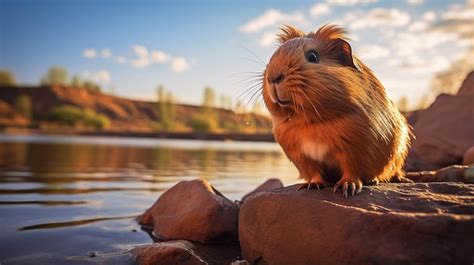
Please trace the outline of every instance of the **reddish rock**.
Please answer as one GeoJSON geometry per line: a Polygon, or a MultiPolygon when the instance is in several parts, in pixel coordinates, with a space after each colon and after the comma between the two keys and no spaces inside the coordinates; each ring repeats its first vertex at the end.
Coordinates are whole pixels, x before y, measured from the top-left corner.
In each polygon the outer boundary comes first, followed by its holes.
{"type": "Polygon", "coordinates": [[[239,235],[243,258],[251,263],[266,264],[416,264],[471,264],[474,259],[474,217],[474,185],[457,183],[402,183],[365,187],[363,193],[357,196],[345,199],[332,193],[331,189],[296,191],[298,185],[267,192],[263,192],[249,198],[241,207],[239,222],[239,235]]]}
{"type": "Polygon", "coordinates": [[[426,183],[433,182],[458,182],[474,184],[474,165],[453,165],[441,169],[436,171],[427,171],[411,172],[407,172],[405,176],[415,182],[422,182],[426,183]]]}
{"type": "Polygon", "coordinates": [[[256,194],[264,191],[268,191],[280,188],[284,187],[283,186],[283,182],[282,184],[281,180],[273,178],[274,179],[269,179],[267,180],[255,189],[249,193],[242,197],[242,202],[243,202],[250,197],[256,194]]]}
{"type": "Polygon", "coordinates": [[[457,95],[449,95],[443,94],[437,97],[434,103],[427,109],[417,112],[414,118],[408,118],[411,122],[416,139],[413,139],[409,155],[406,161],[405,168],[408,171],[435,170],[454,164],[462,164],[463,156],[467,149],[474,145],[474,72],[471,72],[464,81],[457,95]]]}
{"type": "Polygon", "coordinates": [[[238,219],[239,207],[211,186],[206,180],[198,179],[199,180],[183,181],[178,183],[167,191],[142,215],[138,218],[138,222],[144,225],[152,225],[154,234],[159,238],[168,239],[184,239],[199,242],[220,242],[237,241],[238,219]]]}
{"type": "Polygon", "coordinates": [[[463,160],[463,164],[466,165],[474,164],[474,146],[472,146],[464,153],[463,160]]]}
{"type": "Polygon", "coordinates": [[[472,73],[471,71],[463,82],[459,90],[458,91],[457,95],[463,95],[474,94],[474,70],[472,73]]]}
{"type": "Polygon", "coordinates": [[[237,244],[231,245],[205,245],[182,240],[160,242],[148,245],[136,247],[131,251],[137,264],[142,265],[152,265],[157,264],[164,265],[187,264],[185,265],[218,264],[230,264],[236,260],[240,254],[240,249],[237,244]]]}

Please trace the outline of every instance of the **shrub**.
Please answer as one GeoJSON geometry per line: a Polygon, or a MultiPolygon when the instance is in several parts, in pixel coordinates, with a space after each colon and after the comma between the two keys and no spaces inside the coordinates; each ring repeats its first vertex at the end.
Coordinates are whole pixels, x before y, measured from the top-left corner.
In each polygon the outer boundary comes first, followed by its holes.
{"type": "Polygon", "coordinates": [[[84,110],[74,106],[68,105],[64,105],[52,109],[50,113],[49,120],[61,124],[71,126],[82,125],[86,127],[91,127],[95,129],[100,129],[107,128],[110,123],[109,119],[104,115],[98,114],[92,110],[88,109],[84,110]]]}
{"type": "Polygon", "coordinates": [[[15,110],[22,115],[27,118],[32,118],[32,101],[31,97],[27,94],[21,94],[15,101],[15,110]]]}
{"type": "Polygon", "coordinates": [[[197,114],[191,119],[190,123],[190,127],[192,127],[195,131],[202,132],[209,132],[214,131],[217,127],[217,125],[214,119],[208,117],[201,114],[197,114]]]}
{"type": "Polygon", "coordinates": [[[0,85],[16,85],[16,83],[15,76],[10,71],[6,70],[0,70],[0,85]]]}

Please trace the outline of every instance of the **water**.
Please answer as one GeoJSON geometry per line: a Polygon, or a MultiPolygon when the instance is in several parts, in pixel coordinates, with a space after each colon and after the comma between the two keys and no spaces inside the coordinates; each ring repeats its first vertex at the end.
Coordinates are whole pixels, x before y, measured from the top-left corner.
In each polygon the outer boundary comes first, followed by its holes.
{"type": "Polygon", "coordinates": [[[52,136],[12,136],[0,134],[0,264],[72,264],[95,263],[126,264],[131,262],[115,254],[139,244],[151,243],[152,239],[134,222],[134,217],[146,210],[162,192],[182,180],[191,180],[199,177],[208,179],[211,184],[232,200],[237,200],[268,178],[278,177],[286,184],[296,183],[297,172],[275,143],[226,142],[96,137],[52,136]],[[97,252],[100,258],[87,258],[97,252]]]}

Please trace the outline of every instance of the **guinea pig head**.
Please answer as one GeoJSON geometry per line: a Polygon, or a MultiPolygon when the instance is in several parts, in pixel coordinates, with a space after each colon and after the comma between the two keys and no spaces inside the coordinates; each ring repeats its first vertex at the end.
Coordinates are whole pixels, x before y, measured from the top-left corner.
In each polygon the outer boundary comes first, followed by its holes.
{"type": "Polygon", "coordinates": [[[360,70],[357,59],[353,57],[351,48],[344,35],[344,30],[333,25],[325,25],[315,32],[311,32],[307,34],[300,30],[290,26],[283,27],[278,37],[280,45],[271,58],[264,72],[263,89],[263,96],[265,103],[271,114],[275,117],[285,118],[304,115],[306,120],[310,120],[314,122],[329,119],[335,116],[344,114],[350,108],[352,91],[348,86],[360,70]]]}

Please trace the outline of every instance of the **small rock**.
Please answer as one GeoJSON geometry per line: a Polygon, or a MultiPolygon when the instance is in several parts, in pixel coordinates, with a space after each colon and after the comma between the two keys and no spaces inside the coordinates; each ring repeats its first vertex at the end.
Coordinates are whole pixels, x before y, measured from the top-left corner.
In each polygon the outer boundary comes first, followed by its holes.
{"type": "Polygon", "coordinates": [[[242,197],[242,202],[243,202],[250,197],[260,192],[272,190],[280,188],[284,187],[283,186],[283,182],[282,184],[281,180],[274,178],[267,180],[255,189],[249,193],[242,197]]]}
{"type": "Polygon", "coordinates": [[[416,183],[386,184],[364,187],[362,194],[345,199],[332,193],[331,189],[296,191],[297,185],[262,193],[249,198],[241,207],[239,223],[239,236],[243,258],[251,263],[266,264],[405,264],[471,264],[474,259],[474,232],[474,184],[450,183],[416,183]],[[410,204],[405,200],[410,198],[410,204]]]}
{"type": "Polygon", "coordinates": [[[238,241],[238,221],[239,207],[210,185],[206,180],[198,179],[199,180],[185,181],[180,182],[161,195],[161,197],[142,215],[137,218],[139,223],[145,225],[153,225],[153,232],[157,237],[165,239],[184,239],[199,242],[234,242],[238,241]]]}
{"type": "Polygon", "coordinates": [[[212,264],[230,264],[237,259],[240,253],[240,249],[238,244],[207,245],[181,240],[161,242],[137,247],[130,251],[139,265],[150,265],[154,264],[167,265],[184,264],[189,265],[212,264]]]}
{"type": "Polygon", "coordinates": [[[463,160],[463,165],[467,165],[474,164],[474,146],[472,146],[464,153],[463,160]]]}

